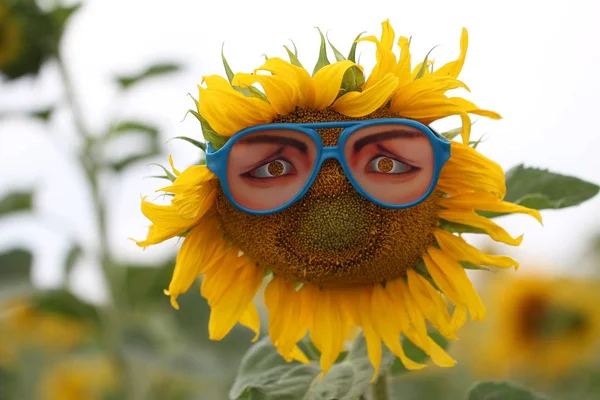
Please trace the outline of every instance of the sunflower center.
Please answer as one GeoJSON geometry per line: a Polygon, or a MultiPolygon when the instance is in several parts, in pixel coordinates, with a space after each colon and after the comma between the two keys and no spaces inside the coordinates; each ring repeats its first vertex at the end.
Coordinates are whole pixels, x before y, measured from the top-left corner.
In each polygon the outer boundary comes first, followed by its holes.
{"type": "Polygon", "coordinates": [[[554,340],[577,334],[585,330],[588,325],[588,321],[585,315],[576,310],[568,309],[554,305],[539,297],[533,296],[524,300],[521,306],[520,313],[520,327],[522,337],[531,341],[543,339],[554,340]]]}
{"type": "MultiPolygon", "coordinates": [[[[312,186],[303,198],[281,212],[260,216],[242,212],[228,202],[223,192],[219,191],[217,202],[223,228],[227,236],[260,265],[290,280],[324,286],[331,286],[385,282],[405,275],[406,270],[417,265],[427,247],[435,241],[433,231],[438,224],[437,207],[438,194],[434,194],[418,205],[405,209],[392,209],[378,206],[356,192],[337,161],[327,160],[323,165],[312,186]]],[[[286,116],[280,116],[275,122],[319,122],[352,120],[329,109],[321,111],[301,110],[286,116]]],[[[325,146],[335,146],[342,129],[319,129],[325,146]]],[[[378,160],[377,166],[381,172],[389,172],[393,166],[393,160],[386,158],[378,160]]],[[[399,116],[383,109],[359,119],[369,119],[399,116]]],[[[283,166],[272,164],[267,167],[270,174],[276,176],[282,172],[276,169],[283,166]]]]}

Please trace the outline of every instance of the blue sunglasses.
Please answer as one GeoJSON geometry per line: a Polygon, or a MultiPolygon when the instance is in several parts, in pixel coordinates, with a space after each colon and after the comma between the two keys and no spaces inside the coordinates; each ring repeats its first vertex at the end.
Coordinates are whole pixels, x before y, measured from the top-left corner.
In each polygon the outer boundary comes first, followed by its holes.
{"type": "Polygon", "coordinates": [[[358,193],[379,206],[399,209],[415,206],[427,198],[435,188],[442,168],[450,156],[450,142],[427,126],[413,120],[394,118],[382,118],[369,120],[309,123],[277,123],[254,126],[238,132],[218,152],[208,143],[206,157],[207,166],[219,179],[227,199],[240,210],[255,215],[265,215],[282,211],[303,197],[311,187],[325,160],[337,159],[348,179],[358,193]],[[336,146],[323,146],[322,138],[316,129],[343,128],[336,146]]]}

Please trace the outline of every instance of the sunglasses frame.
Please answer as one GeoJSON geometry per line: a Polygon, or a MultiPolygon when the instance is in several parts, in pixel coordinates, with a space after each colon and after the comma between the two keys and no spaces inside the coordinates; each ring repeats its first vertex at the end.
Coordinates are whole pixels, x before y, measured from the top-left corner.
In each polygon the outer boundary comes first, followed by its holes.
{"type": "Polygon", "coordinates": [[[341,166],[347,178],[357,192],[370,201],[382,207],[400,209],[412,207],[422,202],[429,196],[436,186],[443,166],[450,157],[451,153],[449,141],[431,128],[415,120],[396,118],[379,118],[381,119],[329,122],[303,123],[277,123],[256,125],[242,130],[237,133],[220,149],[215,151],[211,144],[207,142],[206,159],[206,165],[219,179],[226,197],[235,207],[244,212],[255,215],[266,215],[279,212],[287,208],[302,198],[313,184],[324,162],[329,159],[336,159],[341,166]],[[274,209],[257,211],[242,207],[232,196],[229,187],[227,175],[228,157],[230,151],[238,140],[250,134],[261,131],[278,130],[291,130],[305,134],[315,142],[317,152],[313,169],[309,178],[300,192],[286,203],[274,209]],[[398,205],[381,202],[367,193],[358,183],[353,176],[345,158],[344,150],[346,142],[353,133],[362,128],[387,124],[402,125],[415,128],[424,133],[431,143],[434,157],[434,170],[430,187],[420,198],[412,202],[398,205]],[[320,135],[316,129],[326,129],[329,128],[343,128],[336,146],[324,146],[320,135]]]}

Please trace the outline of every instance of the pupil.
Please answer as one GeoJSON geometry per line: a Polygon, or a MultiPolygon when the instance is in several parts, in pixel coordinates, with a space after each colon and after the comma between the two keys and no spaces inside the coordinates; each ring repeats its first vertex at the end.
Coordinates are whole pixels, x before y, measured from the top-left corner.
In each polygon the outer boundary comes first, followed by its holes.
{"type": "Polygon", "coordinates": [[[391,171],[393,167],[393,162],[390,158],[384,157],[378,161],[377,165],[378,169],[382,172],[387,173],[391,171]]]}
{"type": "Polygon", "coordinates": [[[283,174],[284,170],[284,166],[282,162],[277,160],[278,161],[271,162],[268,166],[267,168],[269,173],[273,176],[279,176],[283,174]]]}

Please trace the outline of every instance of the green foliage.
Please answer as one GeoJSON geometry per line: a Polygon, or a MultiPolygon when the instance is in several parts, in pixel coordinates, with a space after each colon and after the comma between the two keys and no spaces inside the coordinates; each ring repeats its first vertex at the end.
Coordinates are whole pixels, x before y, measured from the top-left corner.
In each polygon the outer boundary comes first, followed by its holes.
{"type": "Polygon", "coordinates": [[[508,382],[483,381],[476,384],[469,390],[467,400],[543,400],[547,398],[533,392],[528,389],[514,383],[508,382]]]}
{"type": "MultiPolygon", "coordinates": [[[[296,362],[288,363],[280,356],[268,337],[264,338],[253,346],[243,359],[235,382],[230,392],[230,399],[237,399],[242,398],[268,400],[284,399],[323,400],[333,399],[344,400],[351,400],[360,398],[370,386],[370,382],[374,372],[367,355],[366,342],[362,336],[353,343],[347,355],[332,367],[324,377],[320,377],[321,372],[317,363],[301,364],[296,362]]],[[[387,351],[383,358],[381,368],[383,372],[392,364],[393,356],[387,351]]]]}
{"type": "Polygon", "coordinates": [[[419,70],[415,76],[414,80],[418,79],[424,76],[428,66],[428,60],[429,56],[434,49],[436,48],[434,47],[428,52],[419,70]]]}
{"type": "Polygon", "coordinates": [[[15,192],[11,193],[0,199],[0,217],[7,215],[7,214],[22,211],[29,211],[32,209],[33,199],[33,192],[28,191],[26,192],[15,192]]]}
{"type": "Polygon", "coordinates": [[[95,306],[87,303],[65,290],[51,290],[38,293],[31,297],[31,303],[34,308],[42,312],[58,314],[65,317],[96,324],[100,324],[100,317],[98,311],[95,306]]]}
{"type": "Polygon", "coordinates": [[[181,67],[180,65],[173,63],[158,63],[147,68],[143,71],[139,73],[131,75],[117,76],[116,79],[117,83],[124,89],[127,89],[133,86],[150,78],[159,77],[163,75],[180,71],[181,67]]]}
{"type": "Polygon", "coordinates": [[[105,141],[111,140],[115,140],[119,138],[134,134],[142,135],[148,145],[148,147],[140,152],[129,155],[120,160],[111,163],[112,169],[118,172],[128,167],[135,162],[149,158],[158,155],[160,152],[159,137],[159,131],[157,127],[143,122],[132,120],[125,120],[113,126],[105,138],[105,141]]]}
{"type": "Polygon", "coordinates": [[[66,256],[65,261],[65,271],[68,277],[72,271],[74,267],[76,262],[83,254],[83,250],[80,246],[76,244],[72,244],[66,256]]]}
{"type": "Polygon", "coordinates": [[[539,210],[544,209],[559,209],[574,206],[583,203],[596,195],[600,189],[598,185],[584,181],[578,178],[551,172],[546,170],[519,165],[506,172],[506,180],[507,192],[504,200],[539,210]]]}
{"type": "MultiPolygon", "coordinates": [[[[402,345],[407,357],[418,363],[425,363],[430,357],[409,340],[404,338],[402,345]]],[[[391,371],[392,375],[399,375],[411,372],[403,364],[401,360],[396,357],[392,366],[391,371]]],[[[439,333],[436,331],[430,331],[429,335],[441,348],[445,349],[449,346],[449,341],[439,333]]]]}
{"type": "Polygon", "coordinates": [[[31,292],[33,288],[30,280],[33,256],[29,251],[22,249],[14,249],[0,253],[0,299],[20,295],[31,292]]]}

